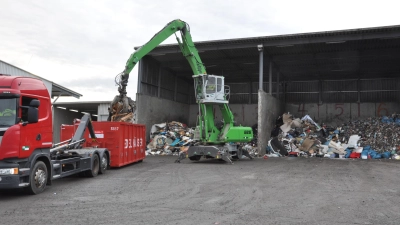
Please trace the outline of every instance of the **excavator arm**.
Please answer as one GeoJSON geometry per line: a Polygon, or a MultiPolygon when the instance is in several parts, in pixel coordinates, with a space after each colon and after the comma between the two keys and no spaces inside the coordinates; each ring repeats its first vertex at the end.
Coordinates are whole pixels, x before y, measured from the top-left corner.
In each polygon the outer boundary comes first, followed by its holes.
{"type": "Polygon", "coordinates": [[[109,111],[109,121],[126,121],[130,122],[136,107],[134,101],[127,97],[127,93],[126,89],[128,82],[130,73],[138,62],[146,55],[165,40],[178,31],[180,32],[182,41],[177,37],[176,37],[183,55],[188,61],[195,75],[196,74],[206,74],[206,71],[197,50],[194,45],[191,37],[189,25],[185,22],[179,19],[170,22],[161,30],[156,34],[145,44],[136,51],[132,53],[126,63],[124,71],[118,75],[117,74],[116,82],[118,86],[119,95],[116,96],[112,102],[109,111]]]}
{"type": "MultiPolygon", "coordinates": [[[[119,94],[114,99],[111,105],[109,121],[124,121],[132,115],[135,109],[134,102],[127,96],[126,87],[128,83],[129,75],[136,64],[147,54],[169,37],[179,31],[181,37],[176,36],[180,49],[183,55],[188,61],[193,73],[194,84],[196,101],[199,106],[199,112],[196,129],[199,136],[195,138],[204,146],[197,145],[188,149],[188,158],[196,160],[203,156],[214,158],[222,157],[225,161],[230,161],[227,157],[228,151],[224,145],[231,142],[247,142],[251,141],[253,136],[251,127],[234,126],[234,117],[228,105],[229,87],[224,87],[224,76],[208,75],[191,37],[189,25],[181,20],[174,20],[169,23],[146,43],[133,53],[129,57],[124,70],[118,77],[117,81],[119,94]],[[222,128],[216,127],[214,117],[214,106],[218,106],[221,112],[223,120],[223,124],[222,128]]],[[[235,153],[237,158],[240,158],[241,153],[235,153]]],[[[229,152],[238,152],[235,148],[229,152]]]]}

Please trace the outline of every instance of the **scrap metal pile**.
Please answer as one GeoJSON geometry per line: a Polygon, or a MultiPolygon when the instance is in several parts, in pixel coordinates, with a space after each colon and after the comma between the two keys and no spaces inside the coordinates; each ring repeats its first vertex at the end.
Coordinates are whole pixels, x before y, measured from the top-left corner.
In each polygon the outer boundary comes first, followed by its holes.
{"type": "Polygon", "coordinates": [[[193,138],[193,129],[187,127],[187,125],[180,122],[172,121],[173,122],[166,123],[154,124],[151,129],[150,134],[150,142],[147,147],[146,155],[178,155],[179,151],[183,150],[193,141],[192,136],[193,138]]]}
{"type": "MultiPolygon", "coordinates": [[[[279,157],[283,156],[296,157],[318,157],[341,158],[371,158],[376,159],[385,158],[400,159],[400,114],[394,114],[390,116],[379,117],[375,117],[359,120],[350,121],[339,126],[333,127],[317,123],[308,115],[301,118],[294,118],[290,113],[285,113],[276,120],[275,128],[271,131],[271,138],[268,142],[267,153],[264,157],[279,157]]],[[[185,151],[189,145],[194,144],[193,135],[195,130],[180,122],[173,121],[166,123],[154,124],[151,129],[150,136],[151,141],[147,146],[146,155],[178,155],[180,151],[185,151]]],[[[253,126],[254,140],[248,143],[241,143],[243,149],[247,150],[252,157],[263,157],[259,153],[260,149],[257,146],[257,126],[253,126]]]]}
{"type": "Polygon", "coordinates": [[[371,118],[360,120],[354,120],[337,127],[329,127],[323,124],[319,125],[311,117],[307,115],[300,119],[285,113],[276,122],[275,128],[271,133],[271,139],[268,144],[266,157],[295,156],[312,157],[347,158],[362,158],[364,159],[371,158],[375,159],[386,158],[400,159],[400,115],[398,114],[376,118],[371,118]]]}
{"type": "Polygon", "coordinates": [[[107,120],[108,121],[126,122],[129,123],[136,123],[135,113],[136,109],[136,102],[131,99],[131,98],[124,95],[118,95],[112,100],[111,105],[108,110],[109,110],[109,116],[107,120]]]}

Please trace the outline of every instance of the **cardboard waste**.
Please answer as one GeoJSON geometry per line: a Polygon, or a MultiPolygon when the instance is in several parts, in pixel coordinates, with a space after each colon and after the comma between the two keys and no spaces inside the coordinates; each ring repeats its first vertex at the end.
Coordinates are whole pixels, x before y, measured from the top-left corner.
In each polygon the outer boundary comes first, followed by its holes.
{"type": "MultiPolygon", "coordinates": [[[[400,114],[392,114],[391,116],[375,117],[364,119],[350,121],[335,127],[329,126],[323,123],[319,124],[307,114],[301,118],[295,118],[289,113],[285,113],[275,121],[275,126],[271,133],[271,138],[268,142],[266,157],[279,157],[283,156],[294,157],[321,157],[336,158],[389,159],[396,159],[400,160],[400,114]]],[[[153,124],[150,133],[150,141],[147,146],[146,155],[178,155],[180,151],[186,151],[191,144],[196,143],[193,139],[194,133],[194,128],[189,128],[186,124],[176,121],[153,124]]],[[[253,125],[253,131],[254,137],[252,142],[246,143],[242,143],[242,148],[248,151],[252,157],[264,157],[259,152],[257,145],[257,126],[253,125]]]]}
{"type": "Polygon", "coordinates": [[[153,125],[150,131],[150,141],[147,146],[146,155],[178,155],[180,151],[184,151],[189,144],[193,141],[193,129],[187,127],[187,125],[183,123],[175,121],[172,121],[153,125]]]}

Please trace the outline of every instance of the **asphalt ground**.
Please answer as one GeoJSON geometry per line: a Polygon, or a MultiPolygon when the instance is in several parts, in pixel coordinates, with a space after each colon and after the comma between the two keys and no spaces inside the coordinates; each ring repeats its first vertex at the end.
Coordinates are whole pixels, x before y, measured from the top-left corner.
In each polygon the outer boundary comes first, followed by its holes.
{"type": "Polygon", "coordinates": [[[186,159],[179,164],[173,162],[177,157],[169,156],[148,156],[144,161],[121,168],[108,170],[106,174],[92,178],[70,177],[57,180],[42,193],[38,195],[26,195],[18,191],[0,191],[0,224],[182,224],[330,224],[400,224],[400,161],[390,160],[379,160],[311,158],[277,158],[246,160],[238,161],[233,165],[217,161],[202,160],[198,162],[192,162],[186,159]]]}

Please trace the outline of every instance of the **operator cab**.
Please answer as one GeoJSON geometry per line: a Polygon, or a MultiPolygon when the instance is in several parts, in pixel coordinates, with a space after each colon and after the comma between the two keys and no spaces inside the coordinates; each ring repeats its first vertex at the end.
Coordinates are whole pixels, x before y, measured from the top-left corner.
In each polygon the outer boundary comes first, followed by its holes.
{"type": "Polygon", "coordinates": [[[215,75],[200,74],[198,75],[193,75],[194,81],[196,101],[199,103],[217,103],[221,104],[228,103],[228,99],[230,91],[229,86],[224,86],[224,77],[215,75]]]}

